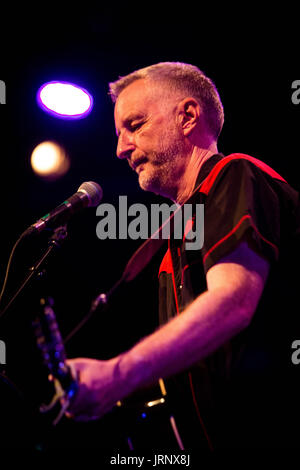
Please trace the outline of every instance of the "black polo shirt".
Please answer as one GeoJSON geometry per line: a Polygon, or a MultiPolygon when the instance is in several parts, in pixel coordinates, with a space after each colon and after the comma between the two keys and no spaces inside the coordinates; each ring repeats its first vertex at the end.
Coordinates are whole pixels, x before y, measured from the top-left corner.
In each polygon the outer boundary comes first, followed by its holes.
{"type": "MultiPolygon", "coordinates": [[[[199,173],[194,194],[187,203],[194,204],[204,204],[204,242],[202,248],[195,250],[187,249],[186,231],[182,239],[171,238],[159,271],[159,308],[160,322],[165,323],[171,318],[182,313],[186,306],[207,289],[206,274],[211,267],[236,248],[241,241],[247,241],[251,248],[269,261],[271,268],[269,277],[257,309],[249,326],[213,354],[198,363],[187,373],[172,378],[168,383],[174,412],[184,429],[188,426],[187,446],[225,448],[259,448],[296,446],[298,433],[295,423],[295,406],[299,392],[298,379],[299,372],[291,360],[293,340],[300,339],[300,301],[295,308],[297,297],[297,281],[292,269],[296,256],[299,260],[299,195],[277,172],[261,161],[243,154],[233,154],[226,157],[218,153],[205,162],[199,173]]],[[[188,227],[193,228],[195,224],[195,211],[188,227]]]]}

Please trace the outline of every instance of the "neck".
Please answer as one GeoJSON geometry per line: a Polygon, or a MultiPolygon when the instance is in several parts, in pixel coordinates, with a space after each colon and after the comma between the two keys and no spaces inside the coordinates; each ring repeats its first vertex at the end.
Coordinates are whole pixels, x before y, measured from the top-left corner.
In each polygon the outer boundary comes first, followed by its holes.
{"type": "Polygon", "coordinates": [[[182,204],[192,195],[196,182],[199,172],[204,163],[212,156],[218,152],[216,142],[206,149],[203,149],[198,147],[194,147],[192,154],[188,161],[183,173],[183,176],[180,178],[176,196],[174,200],[177,204],[182,204]]]}

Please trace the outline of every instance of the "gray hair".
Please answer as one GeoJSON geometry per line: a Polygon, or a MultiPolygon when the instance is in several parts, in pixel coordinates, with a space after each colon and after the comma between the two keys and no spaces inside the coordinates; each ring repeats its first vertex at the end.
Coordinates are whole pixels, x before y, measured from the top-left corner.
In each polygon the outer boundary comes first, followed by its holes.
{"type": "Polygon", "coordinates": [[[193,65],[179,62],[162,62],[135,71],[125,76],[121,77],[114,82],[109,83],[109,93],[114,104],[122,91],[133,82],[140,79],[145,79],[154,82],[166,83],[166,89],[169,93],[179,92],[183,95],[187,96],[191,96],[198,101],[203,110],[208,128],[214,138],[217,139],[222,129],[224,121],[224,109],[219,95],[215,85],[212,80],[205,75],[199,68],[193,65]]]}

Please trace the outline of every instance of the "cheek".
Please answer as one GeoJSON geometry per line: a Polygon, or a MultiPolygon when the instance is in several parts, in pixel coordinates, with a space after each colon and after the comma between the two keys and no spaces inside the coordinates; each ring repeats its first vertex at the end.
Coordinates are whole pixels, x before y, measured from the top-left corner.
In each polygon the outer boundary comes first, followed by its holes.
{"type": "Polygon", "coordinates": [[[154,146],[159,144],[164,137],[168,132],[168,128],[170,127],[170,123],[163,116],[155,119],[155,123],[153,120],[150,120],[137,132],[136,137],[137,141],[146,146],[154,146]]]}
{"type": "Polygon", "coordinates": [[[136,135],[136,139],[135,140],[137,148],[145,152],[147,152],[155,150],[158,144],[158,137],[155,133],[145,130],[136,135]]]}
{"type": "Polygon", "coordinates": [[[177,127],[173,121],[167,121],[165,117],[162,117],[157,119],[155,123],[152,122],[145,126],[136,133],[135,141],[137,148],[145,152],[159,152],[163,150],[175,141],[177,141],[179,136],[177,127]]]}

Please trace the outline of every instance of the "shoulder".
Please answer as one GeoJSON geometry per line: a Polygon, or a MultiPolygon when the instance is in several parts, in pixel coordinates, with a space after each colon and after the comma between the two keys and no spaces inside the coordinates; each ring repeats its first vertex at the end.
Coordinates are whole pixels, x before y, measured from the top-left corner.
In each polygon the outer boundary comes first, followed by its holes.
{"type": "Polygon", "coordinates": [[[199,188],[199,192],[206,194],[209,194],[210,190],[222,179],[230,177],[230,178],[233,183],[232,179],[236,179],[237,183],[241,182],[241,177],[252,177],[265,179],[265,178],[279,181],[286,183],[285,179],[277,172],[263,161],[242,153],[234,153],[225,157],[216,164],[202,183],[199,188]]]}

